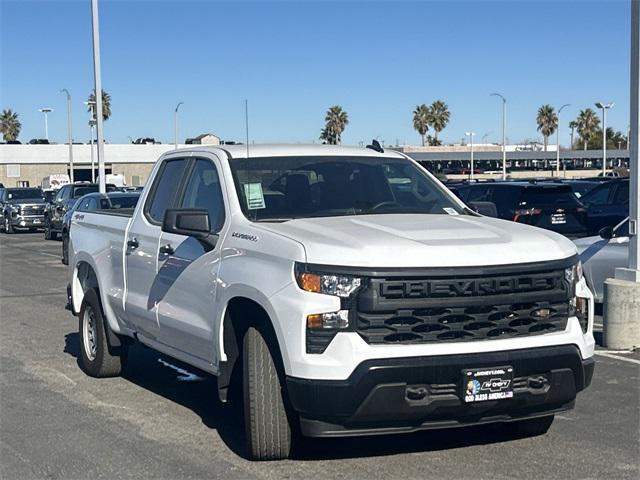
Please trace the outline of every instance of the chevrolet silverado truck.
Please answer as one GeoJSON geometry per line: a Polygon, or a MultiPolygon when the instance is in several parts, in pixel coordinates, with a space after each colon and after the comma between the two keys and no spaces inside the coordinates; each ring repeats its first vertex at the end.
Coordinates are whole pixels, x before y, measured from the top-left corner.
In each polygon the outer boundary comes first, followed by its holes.
{"type": "Polygon", "coordinates": [[[594,370],[593,297],[585,283],[574,243],[554,232],[480,215],[465,205],[422,167],[403,154],[373,145],[366,148],[331,146],[201,146],[168,152],[159,159],[135,209],[74,212],[69,245],[69,298],[71,310],[79,317],[80,363],[86,373],[95,377],[117,376],[123,369],[131,342],[138,342],[216,377],[221,401],[242,401],[249,457],[261,460],[287,457],[297,436],[328,437],[382,434],[500,422],[515,436],[544,434],[558,412],[573,408],[577,393],[589,386],[594,370]]]}
{"type": "Polygon", "coordinates": [[[37,188],[18,188],[6,188],[0,189],[0,227],[5,233],[9,234],[13,233],[17,230],[31,230],[43,228],[44,214],[46,203],[41,189],[37,188]]]}

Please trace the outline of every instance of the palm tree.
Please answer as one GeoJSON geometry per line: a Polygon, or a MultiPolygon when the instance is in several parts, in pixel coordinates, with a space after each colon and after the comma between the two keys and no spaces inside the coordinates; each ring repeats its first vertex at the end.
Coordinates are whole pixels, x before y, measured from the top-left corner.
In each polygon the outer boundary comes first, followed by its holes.
{"type": "Polygon", "coordinates": [[[21,123],[18,118],[18,114],[10,109],[6,110],[5,108],[0,115],[0,133],[2,133],[4,140],[8,142],[10,141],[14,141],[18,138],[21,128],[21,123]]]}
{"type": "Polygon", "coordinates": [[[558,126],[558,118],[553,107],[551,105],[545,104],[540,107],[538,111],[536,120],[538,125],[537,130],[543,134],[544,140],[544,151],[547,152],[548,141],[548,137],[554,133],[558,126]]]}
{"type": "Polygon", "coordinates": [[[422,104],[417,106],[413,113],[413,126],[416,131],[421,135],[422,146],[425,146],[425,137],[429,127],[430,117],[430,109],[426,104],[422,104]]]}
{"type": "Polygon", "coordinates": [[[326,143],[334,145],[341,143],[341,136],[349,122],[347,113],[338,105],[333,105],[327,111],[325,117],[325,127],[321,130],[320,139],[325,141],[326,143]]]}
{"type": "MultiPolygon", "coordinates": [[[[102,116],[104,121],[108,120],[111,115],[111,96],[103,88],[102,93],[102,116]]],[[[92,93],[89,95],[88,100],[89,105],[87,110],[92,114],[92,108],[96,103],[95,88],[92,93]]]]}
{"type": "Polygon", "coordinates": [[[578,127],[578,123],[577,120],[571,120],[573,121],[569,122],[569,127],[571,130],[571,148],[573,151],[574,145],[574,132],[577,128],[578,127]]]}
{"type": "Polygon", "coordinates": [[[434,144],[439,144],[438,137],[438,133],[446,127],[450,118],[450,113],[447,104],[441,100],[435,100],[429,108],[428,123],[435,133],[434,138],[434,144]]]}
{"type": "Polygon", "coordinates": [[[600,129],[600,120],[595,112],[590,108],[587,109],[581,110],[577,119],[576,118],[577,129],[584,146],[584,150],[587,150],[588,142],[595,137],[600,129]]]}

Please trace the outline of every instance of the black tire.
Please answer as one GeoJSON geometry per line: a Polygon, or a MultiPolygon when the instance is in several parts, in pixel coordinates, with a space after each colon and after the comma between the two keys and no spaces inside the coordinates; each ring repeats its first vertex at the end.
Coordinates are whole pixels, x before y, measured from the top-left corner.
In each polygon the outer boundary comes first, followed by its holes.
{"type": "Polygon", "coordinates": [[[44,236],[45,240],[54,240],[56,237],[51,230],[51,223],[49,217],[45,217],[44,224],[44,236]]]}
{"type": "Polygon", "coordinates": [[[547,416],[505,423],[509,433],[514,436],[519,438],[539,436],[547,433],[554,420],[554,415],[547,416]]]}
{"type": "Polygon", "coordinates": [[[5,216],[5,233],[10,234],[16,233],[15,232],[14,228],[9,218],[5,216]]]}
{"type": "Polygon", "coordinates": [[[123,343],[120,347],[110,348],[107,341],[106,324],[99,299],[95,290],[91,289],[86,292],[81,307],[79,317],[80,365],[84,372],[93,377],[100,378],[119,376],[125,364],[127,355],[127,345],[123,343]]]}
{"type": "Polygon", "coordinates": [[[273,356],[263,335],[254,327],[250,327],[245,334],[243,342],[243,390],[245,426],[250,458],[256,460],[275,460],[287,458],[290,454],[292,442],[292,432],[285,404],[285,400],[281,380],[281,376],[278,372],[273,356]]]}
{"type": "Polygon", "coordinates": [[[68,252],[69,242],[68,232],[63,232],[62,237],[62,262],[65,266],[69,264],[68,252]]]}

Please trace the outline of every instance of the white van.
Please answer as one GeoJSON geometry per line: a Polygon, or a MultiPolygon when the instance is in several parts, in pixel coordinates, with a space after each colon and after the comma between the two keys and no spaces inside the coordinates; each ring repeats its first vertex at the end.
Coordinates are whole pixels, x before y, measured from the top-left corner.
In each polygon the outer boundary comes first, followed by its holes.
{"type": "Polygon", "coordinates": [[[54,174],[43,177],[41,184],[42,190],[57,190],[63,186],[70,183],[69,175],[65,174],[54,174]]]}

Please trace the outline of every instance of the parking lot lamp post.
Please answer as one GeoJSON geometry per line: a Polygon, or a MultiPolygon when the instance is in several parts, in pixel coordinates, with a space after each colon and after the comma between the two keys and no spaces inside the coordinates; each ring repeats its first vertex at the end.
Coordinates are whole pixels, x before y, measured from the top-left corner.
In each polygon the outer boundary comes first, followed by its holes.
{"type": "Polygon", "coordinates": [[[69,164],[70,180],[72,184],[74,181],[74,167],[73,162],[72,129],[72,119],[71,96],[67,89],[62,89],[61,92],[66,94],[67,102],[67,124],[68,132],[69,154],[69,164]]]}
{"type": "Polygon", "coordinates": [[[94,128],[96,124],[95,115],[95,110],[94,110],[96,103],[95,101],[87,101],[83,103],[89,106],[91,116],[89,121],[90,131],[90,137],[91,171],[91,175],[92,183],[95,183],[95,171],[94,148],[94,128]]]}
{"type": "Polygon", "coordinates": [[[597,108],[602,109],[603,121],[603,125],[602,129],[603,135],[603,159],[602,176],[605,177],[606,175],[606,152],[607,148],[606,141],[606,111],[615,105],[612,103],[608,103],[606,104],[602,102],[597,102],[595,105],[597,108]]]}
{"type": "Polygon", "coordinates": [[[470,179],[474,181],[474,158],[473,141],[473,137],[475,134],[475,132],[466,132],[465,135],[470,137],[470,179]]]}
{"type": "Polygon", "coordinates": [[[48,114],[54,111],[50,108],[40,108],[39,111],[44,114],[45,135],[45,139],[48,141],[49,140],[48,133],[48,114]]]}
{"type": "Polygon", "coordinates": [[[499,97],[502,101],[502,179],[506,181],[506,142],[505,144],[506,138],[506,101],[505,97],[498,93],[493,93],[489,96],[495,96],[499,97]]]}
{"type": "Polygon", "coordinates": [[[179,108],[184,102],[180,101],[176,106],[174,112],[174,144],[176,150],[178,147],[178,112],[179,108]]]}
{"type": "Polygon", "coordinates": [[[95,107],[95,116],[97,136],[97,149],[99,180],[99,191],[106,194],[106,185],[104,147],[103,124],[103,106],[101,76],[100,47],[99,22],[98,0],[91,0],[93,53],[94,79],[94,87],[96,103],[95,107]]]}
{"type": "Polygon", "coordinates": [[[560,114],[562,110],[566,107],[570,106],[570,104],[563,104],[559,109],[557,115],[557,119],[558,125],[556,129],[557,138],[556,157],[557,164],[556,167],[556,176],[559,177],[560,175],[560,142],[559,138],[560,126],[560,114]]]}

